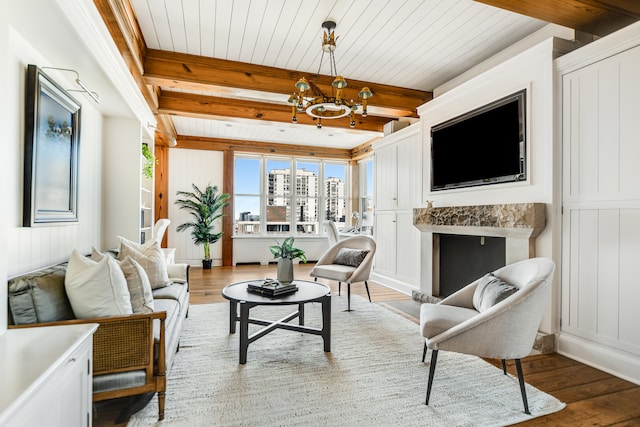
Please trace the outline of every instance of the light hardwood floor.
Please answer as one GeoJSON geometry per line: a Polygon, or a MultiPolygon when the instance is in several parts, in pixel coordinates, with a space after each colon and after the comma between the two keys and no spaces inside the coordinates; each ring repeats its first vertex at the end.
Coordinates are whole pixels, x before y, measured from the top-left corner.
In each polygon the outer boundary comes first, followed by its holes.
{"type": "MultiPolygon", "coordinates": [[[[529,426],[640,426],[640,387],[632,383],[623,380],[558,354],[528,356],[522,362],[525,378],[528,383],[546,392],[567,403],[567,407],[560,412],[519,424],[529,426]]],[[[221,295],[221,289],[228,284],[258,277],[275,277],[275,266],[252,266],[215,267],[211,270],[196,268],[190,269],[190,300],[192,304],[206,304],[226,301],[221,295]]],[[[115,424],[116,417],[125,405],[126,399],[96,404],[97,418],[94,418],[94,426],[126,426],[126,423],[115,424]]],[[[372,302],[380,302],[398,300],[410,300],[409,296],[369,281],[372,302]]],[[[313,264],[300,264],[295,266],[296,278],[310,280],[308,274],[313,264]]],[[[366,297],[366,292],[363,284],[353,284],[352,293],[366,297]]],[[[337,283],[321,280],[330,286],[333,293],[337,294],[337,283]]],[[[509,366],[510,373],[515,374],[515,367],[512,362],[509,366]]],[[[421,349],[416,349],[416,357],[421,357],[421,349]]],[[[488,360],[500,367],[500,361],[488,360]]],[[[418,319],[406,316],[418,324],[418,319]]],[[[342,291],[346,292],[344,285],[342,291]]]]}

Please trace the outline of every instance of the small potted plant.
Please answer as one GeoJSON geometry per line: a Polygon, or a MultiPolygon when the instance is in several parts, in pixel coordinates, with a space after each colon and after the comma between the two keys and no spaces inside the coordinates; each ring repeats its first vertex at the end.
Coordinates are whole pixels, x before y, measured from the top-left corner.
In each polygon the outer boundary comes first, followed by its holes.
{"type": "Polygon", "coordinates": [[[281,244],[276,241],[277,245],[270,246],[269,248],[271,252],[278,261],[277,268],[277,278],[280,283],[289,283],[293,281],[293,260],[299,258],[301,263],[306,263],[307,259],[303,250],[293,247],[294,237],[287,237],[281,244]]]}
{"type": "Polygon", "coordinates": [[[153,176],[154,170],[155,165],[157,161],[148,144],[144,143],[143,142],[141,150],[142,155],[145,159],[143,163],[143,175],[150,180],[153,176]]]}
{"type": "Polygon", "coordinates": [[[212,260],[210,256],[210,245],[218,241],[222,237],[222,232],[214,233],[214,222],[223,216],[222,211],[223,207],[228,204],[229,194],[224,193],[219,194],[217,186],[207,185],[206,189],[202,191],[194,184],[192,184],[193,192],[178,191],[176,195],[184,197],[175,201],[179,208],[187,211],[193,216],[193,221],[184,223],[177,227],[176,231],[180,232],[191,229],[191,234],[193,241],[196,245],[203,245],[204,253],[204,257],[202,261],[203,269],[210,269],[212,264],[212,260]]]}

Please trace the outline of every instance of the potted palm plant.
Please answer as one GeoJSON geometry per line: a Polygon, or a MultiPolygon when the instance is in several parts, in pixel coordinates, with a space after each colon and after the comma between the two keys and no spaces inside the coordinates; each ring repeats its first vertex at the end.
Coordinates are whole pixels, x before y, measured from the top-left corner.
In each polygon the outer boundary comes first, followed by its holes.
{"type": "Polygon", "coordinates": [[[294,237],[287,237],[281,244],[276,241],[277,245],[269,246],[270,251],[278,261],[277,270],[277,278],[280,283],[289,283],[293,281],[293,260],[299,258],[301,262],[306,263],[306,256],[303,250],[293,247],[294,237]]]}
{"type": "Polygon", "coordinates": [[[176,194],[182,198],[176,200],[175,203],[181,209],[188,211],[192,216],[192,221],[181,224],[175,230],[181,232],[190,229],[193,242],[197,245],[203,245],[204,253],[204,257],[202,261],[203,269],[211,269],[212,261],[210,254],[210,245],[218,241],[222,237],[222,232],[214,233],[214,222],[223,216],[222,211],[223,207],[228,204],[229,194],[224,193],[219,194],[217,186],[208,185],[203,192],[194,184],[192,184],[193,192],[179,191],[176,194]]]}

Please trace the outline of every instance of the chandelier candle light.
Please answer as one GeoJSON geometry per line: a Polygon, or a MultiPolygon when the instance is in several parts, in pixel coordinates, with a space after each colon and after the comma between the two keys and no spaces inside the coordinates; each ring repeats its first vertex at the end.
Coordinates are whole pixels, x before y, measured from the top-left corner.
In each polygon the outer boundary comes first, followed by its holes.
{"type": "Polygon", "coordinates": [[[326,96],[314,85],[312,94],[308,93],[312,87],[308,80],[304,77],[300,78],[295,85],[298,91],[289,97],[288,102],[292,103],[292,122],[297,124],[297,113],[305,111],[310,116],[318,119],[317,128],[322,128],[322,119],[335,119],[350,116],[350,128],[355,128],[355,113],[362,105],[362,117],[367,117],[367,100],[374,95],[368,87],[363,87],[358,94],[361,102],[343,98],[343,88],[347,87],[347,82],[343,76],[337,74],[334,52],[336,48],[336,37],[333,31],[337,24],[332,21],[325,21],[322,25],[324,30],[322,46],[322,54],[318,71],[319,76],[325,52],[329,54],[330,75],[334,77],[331,96],[326,96]]]}

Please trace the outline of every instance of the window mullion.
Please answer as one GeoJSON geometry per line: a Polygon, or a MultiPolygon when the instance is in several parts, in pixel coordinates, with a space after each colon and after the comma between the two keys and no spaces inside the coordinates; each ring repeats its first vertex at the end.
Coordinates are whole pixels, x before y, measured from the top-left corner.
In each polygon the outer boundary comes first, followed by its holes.
{"type": "Polygon", "coordinates": [[[266,160],[264,156],[260,156],[260,174],[261,178],[260,183],[260,224],[261,236],[267,236],[267,220],[266,215],[267,197],[267,193],[266,189],[268,185],[268,176],[266,172],[266,160]]]}
{"type": "Polygon", "coordinates": [[[289,203],[291,207],[290,228],[292,235],[297,235],[297,213],[298,215],[297,202],[298,197],[297,192],[297,159],[293,158],[291,160],[291,173],[290,188],[289,203]]]}

